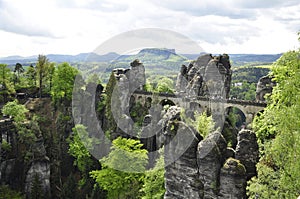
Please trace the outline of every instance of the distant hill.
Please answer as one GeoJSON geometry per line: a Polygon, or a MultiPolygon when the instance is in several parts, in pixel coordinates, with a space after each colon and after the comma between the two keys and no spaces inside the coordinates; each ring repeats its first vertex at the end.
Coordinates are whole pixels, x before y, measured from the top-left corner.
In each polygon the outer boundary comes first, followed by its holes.
{"type": "MultiPolygon", "coordinates": [[[[49,60],[49,61],[58,63],[65,62],[75,63],[78,62],[86,62],[84,61],[93,62],[108,62],[120,56],[119,54],[112,52],[104,55],[98,55],[94,53],[81,53],[77,55],[70,55],[54,54],[50,54],[46,55],[49,60]]],[[[39,55],[33,55],[35,56],[26,57],[16,56],[12,56],[0,58],[0,63],[4,63],[10,65],[14,65],[19,62],[20,63],[24,65],[28,65],[32,63],[36,63],[38,56],[39,55]]]]}
{"type": "MultiPolygon", "coordinates": [[[[77,55],[73,55],[51,54],[46,55],[51,62],[61,63],[62,62],[78,63],[83,62],[102,62],[109,63],[110,68],[123,67],[128,67],[130,62],[131,62],[135,59],[139,59],[146,66],[151,67],[149,68],[158,67],[168,70],[178,70],[182,64],[189,62],[190,60],[194,60],[200,55],[205,53],[195,54],[184,54],[180,55],[176,53],[175,49],[157,48],[147,48],[143,49],[134,55],[120,55],[114,52],[111,52],[104,55],[99,55],[95,53],[81,53],[77,55]]],[[[260,64],[272,63],[278,59],[282,54],[229,54],[231,61],[233,66],[239,66],[251,63],[260,64]]],[[[24,65],[35,64],[38,56],[36,55],[30,57],[12,56],[0,58],[0,63],[4,63],[10,66],[14,66],[18,62],[24,65]]]]}
{"type": "Polygon", "coordinates": [[[282,54],[229,54],[231,60],[233,64],[238,66],[243,65],[250,63],[259,63],[264,64],[271,63],[275,62],[278,58],[280,58],[282,54]]]}

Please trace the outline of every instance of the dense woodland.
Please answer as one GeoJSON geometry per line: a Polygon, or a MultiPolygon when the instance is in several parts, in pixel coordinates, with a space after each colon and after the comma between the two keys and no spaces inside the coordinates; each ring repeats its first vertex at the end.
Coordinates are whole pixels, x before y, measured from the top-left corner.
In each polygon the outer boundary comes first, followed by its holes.
{"type": "MultiPolygon", "coordinates": [[[[105,86],[106,93],[101,95],[96,106],[98,117],[104,115],[108,120],[104,128],[106,134],[112,141],[110,153],[99,161],[90,154],[90,149],[98,145],[97,140],[89,137],[85,125],[74,125],[70,109],[72,101],[72,95],[75,78],[82,73],[78,69],[65,62],[58,64],[50,62],[45,55],[40,55],[35,65],[23,66],[18,62],[12,71],[4,64],[0,64],[0,99],[2,107],[2,114],[6,117],[10,116],[16,129],[18,149],[13,149],[9,143],[2,139],[1,146],[1,156],[5,158],[16,156],[23,165],[32,162],[40,152],[35,151],[34,144],[43,136],[46,153],[52,161],[51,170],[51,188],[50,193],[44,193],[38,175],[31,184],[29,198],[46,198],[50,195],[55,198],[163,198],[164,192],[164,180],[163,157],[158,158],[153,168],[147,170],[148,158],[148,153],[139,139],[116,137],[112,136],[117,129],[110,111],[111,89],[116,83],[111,77],[105,86]],[[37,107],[37,103],[43,104],[37,109],[24,105],[29,96],[37,101],[31,101],[33,107],[37,107]],[[141,172],[125,172],[126,163],[140,171],[141,172]],[[88,147],[81,142],[89,143],[88,147]]],[[[263,113],[256,117],[252,127],[257,135],[260,148],[260,160],[257,166],[258,174],[248,182],[247,195],[251,198],[292,198],[300,196],[300,166],[299,162],[300,154],[300,113],[300,49],[284,53],[271,67],[255,67],[251,66],[239,67],[234,70],[230,97],[240,99],[255,100],[255,89],[259,78],[269,73],[273,77],[277,84],[273,89],[273,93],[267,99],[268,104],[263,113]]],[[[156,75],[149,75],[145,87],[147,91],[174,93],[174,75],[162,78],[156,75]]],[[[0,189],[0,198],[25,198],[25,192],[19,187],[1,184],[0,189]]],[[[205,115],[198,115],[193,124],[203,136],[209,133],[211,118],[205,115]]],[[[131,110],[131,115],[139,127],[147,111],[137,103],[131,110]]],[[[82,81],[82,90],[87,93],[90,84],[98,85],[101,81],[97,75],[91,75],[82,81]]]]}

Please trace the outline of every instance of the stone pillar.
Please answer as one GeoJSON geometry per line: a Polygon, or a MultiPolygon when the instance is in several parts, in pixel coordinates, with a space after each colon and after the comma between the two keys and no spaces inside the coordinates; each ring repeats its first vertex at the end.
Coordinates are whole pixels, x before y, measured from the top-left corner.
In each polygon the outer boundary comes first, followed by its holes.
{"type": "Polygon", "coordinates": [[[197,159],[199,171],[199,177],[200,181],[204,183],[204,199],[213,199],[217,198],[218,193],[219,181],[219,175],[222,164],[222,155],[226,150],[227,143],[222,135],[218,132],[213,132],[215,133],[210,134],[207,138],[199,143],[197,153],[197,159]]]}
{"type": "Polygon", "coordinates": [[[246,180],[245,173],[246,175],[246,170],[243,164],[241,164],[238,160],[231,158],[229,158],[225,163],[221,170],[220,175],[220,190],[218,199],[245,199],[246,197],[246,180]]]}
{"type": "Polygon", "coordinates": [[[259,160],[259,148],[257,142],[256,135],[253,131],[245,129],[239,132],[238,135],[237,139],[238,141],[236,149],[236,153],[235,158],[239,160],[245,167],[246,168],[246,172],[247,180],[256,175],[257,173],[256,169],[256,165],[259,160]]]}
{"type": "Polygon", "coordinates": [[[167,165],[165,168],[165,186],[166,190],[165,194],[164,199],[183,199],[188,198],[203,199],[203,185],[199,178],[197,163],[197,158],[196,151],[199,140],[198,139],[191,130],[191,129],[181,122],[179,122],[177,132],[176,132],[179,137],[175,138],[176,134],[173,134],[172,130],[170,125],[175,125],[169,122],[168,126],[167,135],[165,147],[165,164],[167,165]],[[185,148],[186,144],[181,142],[187,141],[190,142],[188,148],[185,148]],[[190,137],[187,140],[186,137],[190,137]]]}
{"type": "Polygon", "coordinates": [[[203,185],[199,178],[197,163],[197,154],[196,152],[198,143],[202,139],[200,135],[194,130],[181,121],[180,114],[180,108],[174,106],[169,108],[169,109],[165,116],[166,119],[163,133],[165,138],[164,145],[165,171],[165,186],[166,190],[165,194],[164,199],[179,199],[191,198],[203,199],[203,185]]]}

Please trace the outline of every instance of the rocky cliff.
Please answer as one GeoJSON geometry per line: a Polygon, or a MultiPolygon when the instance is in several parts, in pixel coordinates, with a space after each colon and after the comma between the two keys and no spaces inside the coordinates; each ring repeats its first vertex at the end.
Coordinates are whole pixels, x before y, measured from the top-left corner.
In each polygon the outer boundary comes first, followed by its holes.
{"type": "Polygon", "coordinates": [[[228,98],[230,89],[232,71],[228,55],[224,54],[219,56],[213,56],[209,54],[198,56],[197,60],[191,62],[188,66],[182,64],[181,70],[177,76],[176,89],[177,93],[184,94],[187,96],[202,96],[224,98],[228,98]]]}
{"type": "Polygon", "coordinates": [[[164,198],[181,199],[187,198],[204,199],[226,199],[231,198],[238,199],[242,199],[246,198],[246,183],[252,176],[256,175],[256,164],[258,161],[258,147],[255,134],[249,130],[241,130],[238,134],[236,149],[228,147],[227,142],[221,133],[217,131],[211,133],[203,140],[199,133],[182,121],[180,114],[180,108],[176,107],[171,107],[166,114],[169,118],[165,123],[164,131],[165,161],[166,166],[165,181],[166,194],[164,198]]]}

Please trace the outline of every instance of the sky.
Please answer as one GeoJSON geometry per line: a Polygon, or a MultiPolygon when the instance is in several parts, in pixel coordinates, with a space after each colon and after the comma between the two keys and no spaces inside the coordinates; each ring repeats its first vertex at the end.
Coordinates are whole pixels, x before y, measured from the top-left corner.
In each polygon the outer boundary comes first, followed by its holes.
{"type": "Polygon", "coordinates": [[[93,51],[100,45],[113,37],[127,32],[144,28],[153,28],[164,29],[182,34],[194,41],[205,51],[211,53],[238,53],[271,54],[280,53],[295,49],[299,47],[297,32],[300,30],[300,5],[299,0],[228,0],[224,1],[218,0],[187,0],[181,1],[167,0],[67,0],[0,0],[0,58],[13,55],[28,56],[40,54],[69,54],[74,55],[93,51]]]}

